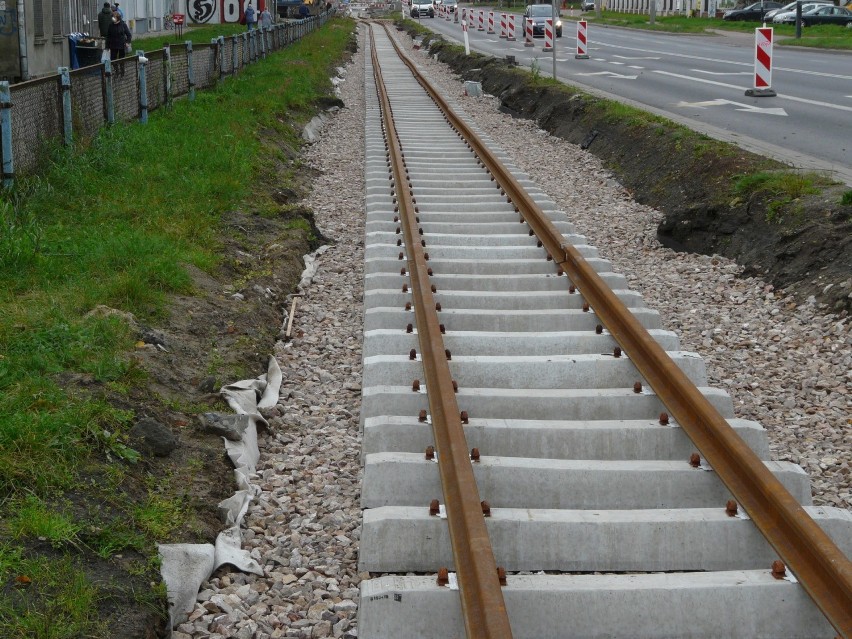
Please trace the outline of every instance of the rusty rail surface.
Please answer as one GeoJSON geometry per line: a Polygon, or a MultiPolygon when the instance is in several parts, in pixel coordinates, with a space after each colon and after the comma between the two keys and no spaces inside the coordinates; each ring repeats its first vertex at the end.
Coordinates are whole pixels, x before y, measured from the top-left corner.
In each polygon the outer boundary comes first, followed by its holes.
{"type": "Polygon", "coordinates": [[[650,335],[574,247],[570,245],[520,184],[419,72],[391,37],[398,54],[456,129],[463,135],[554,260],[567,274],[658,396],[735,498],[744,508],[759,530],[795,575],[809,595],[842,637],[852,639],[852,563],[787,490],[650,335]]]}
{"type": "Polygon", "coordinates": [[[463,618],[468,638],[510,639],[512,635],[499,580],[497,568],[487,530],[447,359],[428,273],[425,252],[420,242],[417,213],[404,157],[393,119],[391,106],[384,85],[371,26],[370,34],[373,68],[380,101],[385,132],[385,144],[393,172],[394,188],[404,239],[417,327],[436,448],[455,567],[458,578],[463,618]]]}

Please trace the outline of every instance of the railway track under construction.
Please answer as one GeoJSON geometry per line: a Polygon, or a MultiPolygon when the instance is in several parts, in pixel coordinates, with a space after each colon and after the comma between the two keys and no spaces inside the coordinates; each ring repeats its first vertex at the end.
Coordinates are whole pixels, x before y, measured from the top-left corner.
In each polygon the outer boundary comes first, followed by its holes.
{"type": "Polygon", "coordinates": [[[736,418],[729,395],[708,385],[700,356],[680,350],[677,335],[661,329],[660,317],[573,228],[571,218],[583,211],[562,211],[420,75],[385,26],[371,25],[367,59],[366,170],[367,195],[364,366],[362,413],[364,471],[359,569],[374,575],[360,585],[359,638],[545,637],[852,637],[852,512],[811,505],[810,479],[796,464],[770,461],[766,434],[760,424],[736,418]]]}

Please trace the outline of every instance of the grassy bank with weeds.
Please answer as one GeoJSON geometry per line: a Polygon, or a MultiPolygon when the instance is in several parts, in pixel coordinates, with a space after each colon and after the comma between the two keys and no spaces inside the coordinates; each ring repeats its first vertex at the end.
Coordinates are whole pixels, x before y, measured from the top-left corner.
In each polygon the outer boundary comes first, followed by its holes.
{"type": "MultiPolygon", "coordinates": [[[[0,581],[0,632],[3,636],[50,638],[135,636],[115,630],[118,617],[147,616],[162,619],[165,603],[157,569],[155,543],[184,540],[196,516],[187,487],[201,460],[163,474],[134,447],[127,433],[137,419],[133,398],[150,380],[136,353],[141,343],[135,323],[155,326],[168,315],[172,295],[192,296],[196,292],[190,272],[211,272],[223,266],[221,251],[228,235],[222,220],[234,210],[247,210],[261,218],[279,212],[270,188],[260,188],[259,178],[276,179],[275,188],[287,187],[287,176],[271,175],[270,167],[294,165],[283,149],[299,149],[299,124],[316,114],[315,104],[330,92],[330,73],[347,55],[353,23],[336,19],[321,29],[190,101],[176,101],[173,109],[154,112],[148,125],[128,124],[105,130],[84,149],[56,152],[47,170],[37,177],[23,178],[0,198],[0,581]]],[[[174,400],[145,391],[146,401],[174,410],[174,400]]],[[[208,41],[212,36],[199,29],[186,33],[208,41]]],[[[155,48],[153,41],[138,41],[139,47],[155,48]]]]}

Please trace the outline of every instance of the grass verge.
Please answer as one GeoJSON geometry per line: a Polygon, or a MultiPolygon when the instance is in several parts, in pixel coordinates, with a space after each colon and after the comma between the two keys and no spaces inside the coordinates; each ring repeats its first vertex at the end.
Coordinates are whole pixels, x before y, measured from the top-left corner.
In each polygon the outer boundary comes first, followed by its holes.
{"type": "MultiPolygon", "coordinates": [[[[268,175],[277,149],[259,139],[273,135],[299,146],[297,128],[289,124],[311,118],[316,101],[330,92],[330,70],[344,58],[353,24],[349,21],[338,20],[191,101],[177,101],[172,110],[154,112],[148,125],[123,124],[104,131],[82,149],[56,151],[43,174],[18,181],[14,189],[0,194],[0,508],[0,630],[5,637],[110,637],[105,589],[89,572],[94,561],[106,560],[119,582],[130,574],[156,578],[155,542],[173,541],[177,530],[192,526],[193,515],[181,487],[184,478],[155,476],[142,469],[126,434],[136,415],[113,404],[104,388],[123,395],[145,380],[132,355],[137,336],[121,315],[91,313],[101,305],[132,314],[141,321],[155,321],[167,312],[170,294],[194,292],[186,265],[209,271],[217,266],[223,240],[222,215],[246,206],[260,215],[272,211],[272,201],[256,189],[258,176],[268,175]],[[141,488],[131,490],[131,480],[142,476],[141,488]],[[133,562],[120,554],[132,550],[133,562]]],[[[162,592],[134,593],[136,601],[163,610],[162,592]]],[[[188,33],[202,37],[202,28],[188,33]]]]}

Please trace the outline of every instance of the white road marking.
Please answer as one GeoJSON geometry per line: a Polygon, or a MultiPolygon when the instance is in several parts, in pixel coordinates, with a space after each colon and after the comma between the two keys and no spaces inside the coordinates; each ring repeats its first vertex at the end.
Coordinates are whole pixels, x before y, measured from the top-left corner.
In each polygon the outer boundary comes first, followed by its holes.
{"type": "Polygon", "coordinates": [[[677,107],[683,107],[704,108],[714,106],[732,105],[736,107],[736,110],[760,114],[771,115],[784,116],[788,115],[784,109],[779,107],[769,107],[765,108],[759,107],[724,99],[717,99],[715,100],[691,103],[687,102],[680,102],[675,105],[677,107]]]}
{"type": "MultiPolygon", "coordinates": [[[[626,50],[652,54],[658,54],[667,58],[679,58],[696,60],[700,60],[704,62],[714,62],[744,67],[753,68],[753,60],[746,62],[740,62],[724,59],[707,58],[706,56],[691,55],[652,50],[626,46],[608,44],[604,42],[595,41],[595,44],[603,45],[612,49],[626,50]]],[[[785,67],[775,66],[774,71],[783,71],[808,75],[846,80],[852,80],[852,76],[805,70],[785,67]]],[[[603,47],[590,47],[594,49],[605,48],[603,47]]]]}
{"type": "Polygon", "coordinates": [[[636,65],[629,65],[628,64],[629,68],[634,69],[641,70],[645,68],[645,67],[640,66],[636,65]]]}
{"type": "MultiPolygon", "coordinates": [[[[744,90],[742,86],[704,79],[658,70],[654,70],[653,73],[679,78],[696,82],[740,90],[744,90]]],[[[779,94],[777,98],[808,104],[845,111],[852,112],[852,107],[840,105],[783,94],[779,94]]]]}
{"type": "Polygon", "coordinates": [[[610,64],[617,65],[623,65],[626,63],[615,61],[609,61],[610,64]]]}
{"type": "Polygon", "coordinates": [[[626,60],[659,60],[662,58],[659,56],[626,56],[615,54],[613,54],[613,57],[626,60]]]}
{"type": "Polygon", "coordinates": [[[606,76],[621,79],[628,79],[633,80],[637,78],[637,75],[623,75],[608,71],[599,71],[601,72],[579,73],[574,75],[579,76],[606,76]]]}
{"type": "Polygon", "coordinates": [[[751,72],[747,71],[731,72],[716,72],[699,69],[691,69],[691,71],[705,74],[709,75],[720,76],[728,76],[751,75],[751,72]]]}

